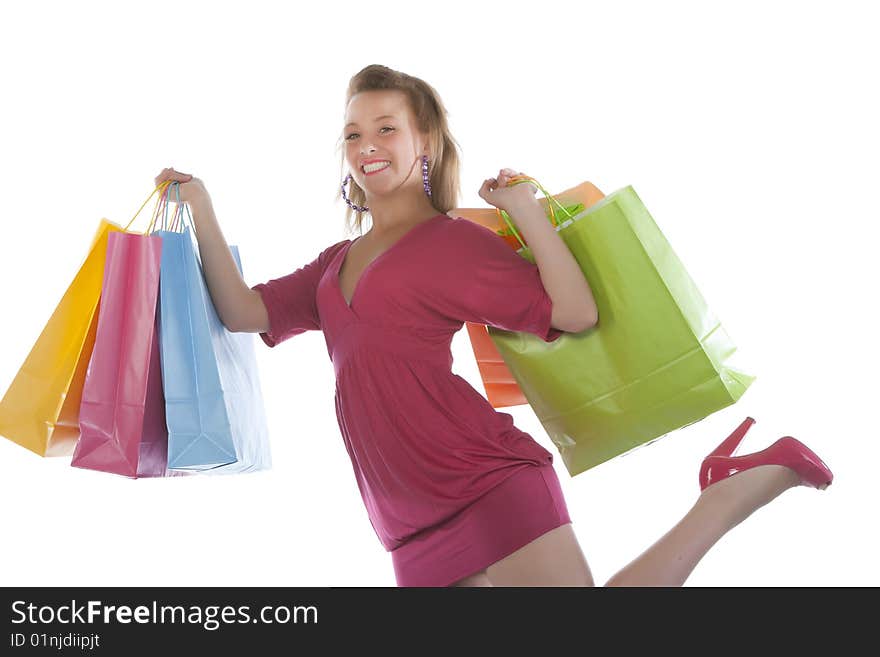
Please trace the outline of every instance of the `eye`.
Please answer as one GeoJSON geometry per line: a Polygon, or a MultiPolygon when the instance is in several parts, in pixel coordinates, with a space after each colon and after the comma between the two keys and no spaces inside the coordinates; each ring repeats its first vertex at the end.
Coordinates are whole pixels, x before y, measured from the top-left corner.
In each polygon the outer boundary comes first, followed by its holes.
{"type": "MultiPolygon", "coordinates": [[[[350,139],[355,136],[360,134],[356,133],[351,133],[344,139],[348,140],[352,140],[350,139]]],[[[381,133],[381,130],[394,130],[394,128],[389,126],[386,126],[382,128],[380,130],[381,133]]]]}

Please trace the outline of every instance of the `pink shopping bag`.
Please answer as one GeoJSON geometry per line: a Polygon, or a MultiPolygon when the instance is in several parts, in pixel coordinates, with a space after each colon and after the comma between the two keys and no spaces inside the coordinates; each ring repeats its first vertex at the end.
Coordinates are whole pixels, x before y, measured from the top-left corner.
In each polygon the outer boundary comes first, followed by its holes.
{"type": "Polygon", "coordinates": [[[71,462],[72,466],[113,473],[133,478],[167,475],[167,433],[159,354],[157,304],[159,288],[162,239],[156,236],[127,233],[111,233],[108,242],[96,337],[83,388],[79,415],[80,433],[71,462]]]}

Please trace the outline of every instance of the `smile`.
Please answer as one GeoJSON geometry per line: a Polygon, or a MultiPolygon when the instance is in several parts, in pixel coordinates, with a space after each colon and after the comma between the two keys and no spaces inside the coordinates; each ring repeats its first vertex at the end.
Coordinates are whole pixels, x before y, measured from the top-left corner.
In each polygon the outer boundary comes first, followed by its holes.
{"type": "Polygon", "coordinates": [[[385,170],[391,165],[387,162],[383,163],[370,164],[363,168],[365,175],[369,176],[385,170]]]}

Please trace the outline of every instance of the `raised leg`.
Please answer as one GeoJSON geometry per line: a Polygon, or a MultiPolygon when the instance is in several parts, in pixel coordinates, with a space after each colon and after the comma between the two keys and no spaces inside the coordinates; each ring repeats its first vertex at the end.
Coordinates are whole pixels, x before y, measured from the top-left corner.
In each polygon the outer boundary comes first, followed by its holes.
{"type": "Polygon", "coordinates": [[[605,586],[681,586],[707,551],[725,534],[755,511],[801,481],[799,475],[791,469],[777,465],[766,465],[742,472],[706,488],[692,508],[679,523],[640,556],[612,577],[605,586]]]}
{"type": "MultiPolygon", "coordinates": [[[[723,480],[705,489],[685,517],[645,552],[611,578],[605,586],[681,586],[707,551],[725,534],[755,511],[801,481],[799,475],[791,469],[776,464],[753,468],[723,480]]],[[[485,570],[493,586],[594,586],[593,577],[570,523],[545,534],[485,570]]]]}

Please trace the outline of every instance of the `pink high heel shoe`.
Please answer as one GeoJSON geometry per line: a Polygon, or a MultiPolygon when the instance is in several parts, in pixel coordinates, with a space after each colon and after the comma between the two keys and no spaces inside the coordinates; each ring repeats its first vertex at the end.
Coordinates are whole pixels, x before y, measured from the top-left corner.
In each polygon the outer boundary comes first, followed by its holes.
{"type": "Polygon", "coordinates": [[[744,471],[762,465],[782,465],[795,470],[801,478],[800,485],[805,485],[824,490],[832,483],[833,474],[826,464],[811,450],[801,442],[790,436],[782,437],[764,450],[751,454],[739,456],[732,456],[747,432],[756,421],[748,416],[731,435],[727,438],[711,453],[702,462],[699,479],[701,490],[717,482],[744,471]]]}

